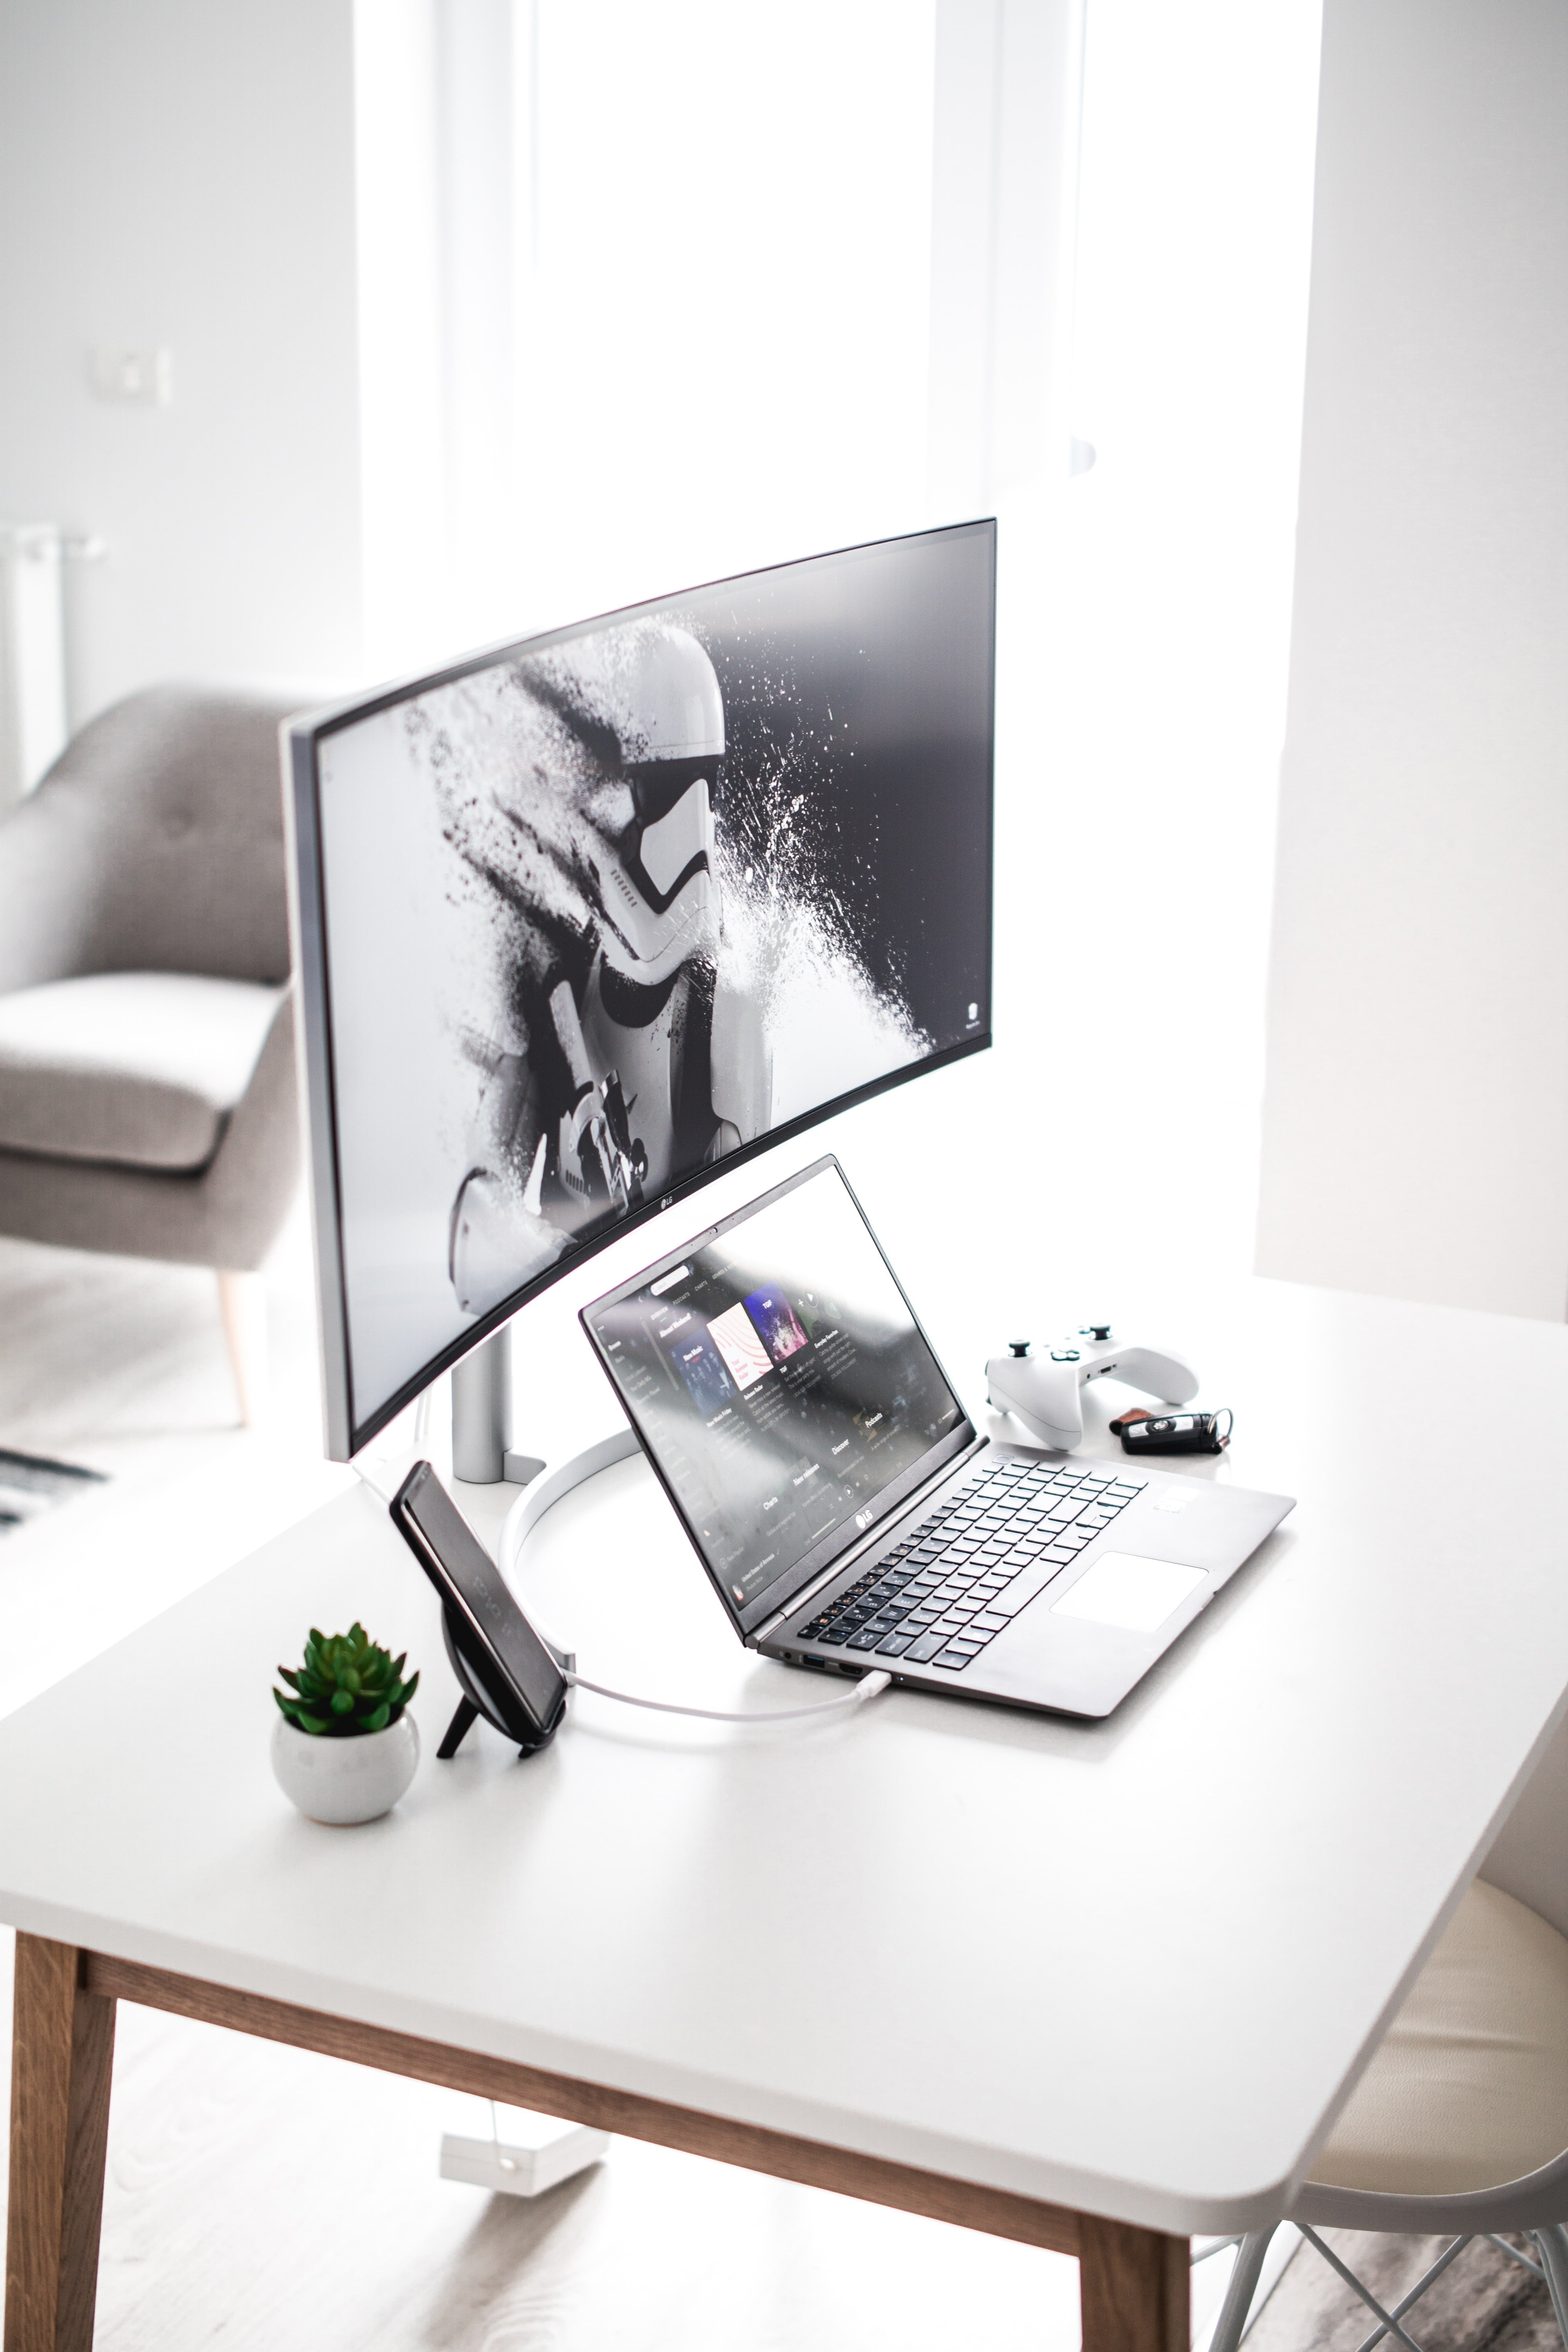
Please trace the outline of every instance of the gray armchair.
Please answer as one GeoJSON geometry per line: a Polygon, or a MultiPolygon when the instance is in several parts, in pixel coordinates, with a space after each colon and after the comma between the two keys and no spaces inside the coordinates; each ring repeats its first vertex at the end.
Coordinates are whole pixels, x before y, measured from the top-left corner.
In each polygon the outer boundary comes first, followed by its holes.
{"type": "Polygon", "coordinates": [[[61,1245],[205,1265],[216,1269],[243,1419],[258,1402],[265,1339],[257,1270],[282,1223],[297,1178],[299,1153],[278,726],[302,698],[236,688],[166,686],[132,695],[82,729],[32,794],[0,822],[0,1233],[61,1245]]]}

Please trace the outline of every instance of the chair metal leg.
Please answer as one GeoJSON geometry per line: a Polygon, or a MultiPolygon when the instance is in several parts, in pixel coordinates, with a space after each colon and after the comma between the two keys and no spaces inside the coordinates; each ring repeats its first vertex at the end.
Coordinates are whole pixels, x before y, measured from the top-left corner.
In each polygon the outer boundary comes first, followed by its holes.
{"type": "Polygon", "coordinates": [[[1470,2235],[1458,2235],[1391,2313],[1386,2310],[1314,2229],[1303,2222],[1299,2225],[1304,2237],[1369,2309],[1381,2324],[1358,2346],[1358,2352],[1370,2352],[1387,2334],[1405,2347],[1407,2352],[1421,2352],[1421,2348],[1400,2324],[1404,2316],[1471,2241],[1470,2235]]]}
{"type": "MultiPolygon", "coordinates": [[[[1496,2232],[1479,2233],[1484,2242],[1491,2243],[1507,2257],[1539,2278],[1545,2278],[1545,2273],[1540,2262],[1533,2261],[1496,2232]]],[[[1531,2238],[1534,2242],[1534,2233],[1531,2232],[1531,2238]]]]}
{"type": "Polygon", "coordinates": [[[1208,2352],[1237,2352],[1270,2241],[1278,2224],[1247,2235],[1240,2242],[1224,2304],[1209,2342],[1208,2352]]]}
{"type": "Polygon", "coordinates": [[[1568,2347],[1568,2229],[1560,2223],[1531,2233],[1542,2262],[1552,2299],[1554,2315],[1564,2346],[1568,2347]]]}

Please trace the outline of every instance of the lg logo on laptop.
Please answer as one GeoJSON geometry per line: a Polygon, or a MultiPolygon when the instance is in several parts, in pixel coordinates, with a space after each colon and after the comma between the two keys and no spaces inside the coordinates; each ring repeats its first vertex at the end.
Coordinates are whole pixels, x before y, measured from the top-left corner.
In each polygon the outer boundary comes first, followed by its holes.
{"type": "Polygon", "coordinates": [[[875,1515],[872,1509],[868,1508],[861,1511],[856,1515],[855,1524],[859,1528],[863,1529],[870,1524],[875,1515]]]}

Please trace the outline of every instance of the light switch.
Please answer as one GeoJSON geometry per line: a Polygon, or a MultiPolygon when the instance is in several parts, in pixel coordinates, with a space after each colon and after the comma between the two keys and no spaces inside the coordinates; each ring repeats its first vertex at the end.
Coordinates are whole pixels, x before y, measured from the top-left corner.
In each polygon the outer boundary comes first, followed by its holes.
{"type": "Polygon", "coordinates": [[[95,347],[89,356],[89,371],[93,391],[98,398],[120,404],[168,405],[173,396],[173,355],[167,347],[142,350],[95,347]]]}

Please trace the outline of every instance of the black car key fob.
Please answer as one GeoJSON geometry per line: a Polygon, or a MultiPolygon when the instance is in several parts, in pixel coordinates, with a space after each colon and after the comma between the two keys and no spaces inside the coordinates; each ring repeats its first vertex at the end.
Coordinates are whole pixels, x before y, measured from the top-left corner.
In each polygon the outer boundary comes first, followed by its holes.
{"type": "Polygon", "coordinates": [[[1228,1408],[1211,1412],[1195,1412],[1159,1414],[1139,1412],[1122,1416],[1110,1425],[1120,1436],[1123,1451],[1130,1455],[1164,1455],[1188,1454],[1219,1454],[1228,1443],[1234,1418],[1228,1408]]]}

